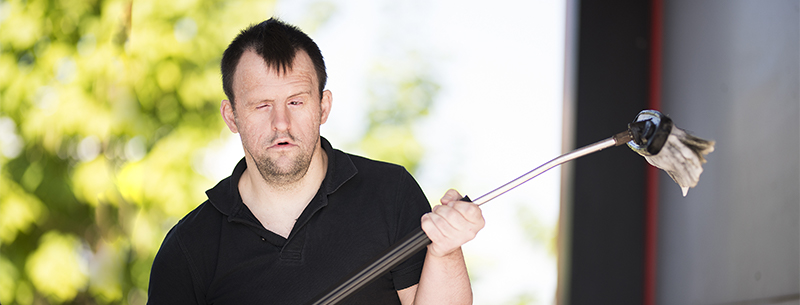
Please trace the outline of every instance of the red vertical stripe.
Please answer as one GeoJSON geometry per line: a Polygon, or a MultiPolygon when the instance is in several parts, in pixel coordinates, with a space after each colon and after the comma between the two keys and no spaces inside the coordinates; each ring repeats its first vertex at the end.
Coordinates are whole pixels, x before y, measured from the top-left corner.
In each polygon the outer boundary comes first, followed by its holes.
{"type": "MultiPolygon", "coordinates": [[[[656,299],[657,247],[658,227],[658,169],[652,166],[647,166],[646,172],[645,207],[645,240],[644,297],[644,305],[656,305],[656,299]]],[[[663,5],[662,0],[651,0],[650,67],[648,108],[657,110],[661,109],[661,78],[663,14],[663,5]]]]}

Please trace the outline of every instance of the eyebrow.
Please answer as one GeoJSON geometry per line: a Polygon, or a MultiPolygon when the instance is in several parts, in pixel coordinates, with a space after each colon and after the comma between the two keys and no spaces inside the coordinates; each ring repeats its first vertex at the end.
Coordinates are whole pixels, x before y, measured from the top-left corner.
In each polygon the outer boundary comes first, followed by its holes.
{"type": "Polygon", "coordinates": [[[306,95],[313,96],[312,91],[308,90],[310,91],[302,91],[291,95],[286,98],[289,99],[302,95],[306,95]]]}
{"type": "MultiPolygon", "coordinates": [[[[303,95],[307,95],[312,96],[312,91],[308,90],[310,91],[304,91],[298,92],[290,95],[285,99],[291,99],[295,97],[303,95]]],[[[252,103],[248,103],[249,105],[256,104],[264,102],[273,102],[276,100],[272,99],[263,99],[252,103]]]]}

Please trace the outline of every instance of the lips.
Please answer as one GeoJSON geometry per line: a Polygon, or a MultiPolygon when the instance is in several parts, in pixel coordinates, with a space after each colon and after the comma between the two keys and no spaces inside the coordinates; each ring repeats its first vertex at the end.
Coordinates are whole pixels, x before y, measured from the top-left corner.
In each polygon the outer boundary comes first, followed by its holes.
{"type": "Polygon", "coordinates": [[[287,148],[295,146],[295,145],[289,142],[283,141],[279,142],[275,142],[272,146],[271,144],[270,148],[279,148],[277,149],[283,148],[287,148]]]}
{"type": "Polygon", "coordinates": [[[268,149],[279,149],[290,148],[298,145],[296,144],[296,140],[293,135],[286,131],[280,131],[273,134],[268,143],[270,143],[268,149]]]}
{"type": "Polygon", "coordinates": [[[288,148],[293,146],[297,146],[293,143],[294,139],[290,136],[279,136],[281,137],[277,137],[271,141],[269,142],[273,144],[269,147],[272,148],[288,148]]]}

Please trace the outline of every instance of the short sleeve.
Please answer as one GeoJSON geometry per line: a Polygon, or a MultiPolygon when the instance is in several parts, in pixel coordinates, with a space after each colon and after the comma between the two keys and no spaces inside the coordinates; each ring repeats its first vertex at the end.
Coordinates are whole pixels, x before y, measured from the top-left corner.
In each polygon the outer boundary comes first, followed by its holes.
{"type": "MultiPolygon", "coordinates": [[[[408,171],[402,170],[403,176],[398,191],[396,206],[397,208],[396,241],[401,239],[421,228],[421,216],[431,211],[431,207],[424,193],[418,184],[408,171]]],[[[425,248],[413,255],[407,260],[396,267],[391,272],[394,284],[396,290],[401,290],[419,283],[427,248],[425,248]]]]}
{"type": "Polygon", "coordinates": [[[199,297],[196,291],[195,286],[196,279],[194,279],[190,264],[180,244],[177,227],[174,227],[167,235],[154,260],[151,271],[148,290],[148,305],[173,304],[203,304],[202,298],[199,297]]]}

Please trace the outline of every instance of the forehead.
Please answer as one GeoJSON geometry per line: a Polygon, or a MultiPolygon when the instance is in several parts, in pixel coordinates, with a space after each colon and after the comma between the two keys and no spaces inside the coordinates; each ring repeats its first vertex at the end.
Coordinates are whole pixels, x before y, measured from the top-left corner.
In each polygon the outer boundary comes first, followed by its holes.
{"type": "Polygon", "coordinates": [[[317,81],[315,71],[310,58],[304,51],[298,51],[291,66],[285,71],[276,65],[268,65],[261,56],[252,50],[247,50],[242,55],[237,65],[232,86],[237,97],[244,97],[253,91],[274,90],[287,87],[301,87],[310,86],[310,88],[315,88],[317,81]]]}

